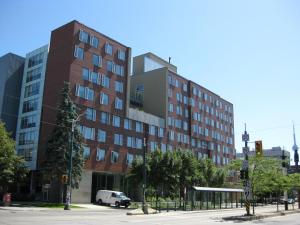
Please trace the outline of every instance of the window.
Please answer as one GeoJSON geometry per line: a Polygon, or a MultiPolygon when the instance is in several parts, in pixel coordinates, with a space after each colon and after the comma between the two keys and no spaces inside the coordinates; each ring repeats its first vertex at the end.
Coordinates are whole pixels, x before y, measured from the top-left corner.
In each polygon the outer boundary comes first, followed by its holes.
{"type": "Polygon", "coordinates": [[[113,72],[114,64],[112,61],[108,60],[107,63],[107,71],[112,72],[113,72]]]}
{"type": "Polygon", "coordinates": [[[183,128],[186,132],[188,129],[188,123],[184,121],[183,124],[183,128]]]}
{"type": "Polygon", "coordinates": [[[84,146],[83,147],[83,157],[85,160],[89,160],[90,158],[90,147],[84,146]]]}
{"type": "Polygon", "coordinates": [[[182,107],[181,106],[177,106],[176,109],[176,114],[178,115],[182,115],[182,107]]]}
{"type": "Polygon", "coordinates": [[[115,145],[119,145],[122,146],[123,144],[123,135],[119,134],[114,134],[114,143],[115,145]]]}
{"type": "Polygon", "coordinates": [[[31,148],[27,148],[23,149],[19,149],[18,151],[18,155],[24,157],[24,160],[28,162],[31,161],[32,161],[32,155],[33,149],[31,148]]]}
{"type": "Polygon", "coordinates": [[[167,148],[166,150],[166,144],[162,143],[161,144],[161,150],[162,152],[166,152],[167,148]]]}
{"type": "Polygon", "coordinates": [[[87,87],[85,87],[80,85],[76,85],[76,91],[75,95],[82,98],[93,101],[94,99],[94,90],[87,87]]]}
{"type": "Polygon", "coordinates": [[[98,54],[93,54],[93,56],[92,61],[94,66],[101,67],[102,65],[102,60],[101,56],[97,55],[98,54]]]}
{"type": "Polygon", "coordinates": [[[90,81],[95,84],[100,84],[101,79],[100,74],[92,71],[90,75],[90,81]]]}
{"type": "Polygon", "coordinates": [[[80,30],[79,36],[79,40],[84,43],[88,43],[89,35],[88,33],[82,30],[80,30]]]}
{"type": "Polygon", "coordinates": [[[111,163],[117,163],[118,162],[119,154],[118,152],[114,151],[112,151],[111,154],[111,163]]]}
{"type": "Polygon", "coordinates": [[[88,127],[79,125],[79,130],[85,139],[94,140],[95,138],[95,129],[93,128],[88,127]]]}
{"type": "Polygon", "coordinates": [[[142,123],[137,121],[136,122],[136,132],[143,132],[142,123]]]}
{"type": "Polygon", "coordinates": [[[82,79],[84,80],[88,80],[89,81],[90,80],[89,75],[89,70],[86,68],[82,68],[82,79]]]}
{"type": "Polygon", "coordinates": [[[30,57],[28,61],[28,68],[30,68],[37,65],[42,63],[43,61],[44,53],[40,53],[38,54],[37,54],[33,56],[30,57]]]}
{"type": "Polygon", "coordinates": [[[125,51],[124,51],[120,49],[118,51],[118,59],[123,60],[121,61],[125,61],[125,51]]]}
{"type": "Polygon", "coordinates": [[[30,82],[35,80],[40,79],[41,75],[42,67],[38,67],[38,68],[31,70],[27,72],[26,82],[30,82]]]}
{"type": "Polygon", "coordinates": [[[28,97],[39,94],[40,82],[36,82],[36,83],[31,84],[25,87],[25,91],[24,96],[25,98],[28,97]]]}
{"type": "Polygon", "coordinates": [[[110,115],[106,112],[101,112],[100,122],[104,124],[110,124],[110,115]]]}
{"type": "Polygon", "coordinates": [[[35,131],[31,131],[29,132],[24,132],[19,134],[19,145],[34,144],[34,143],[36,139],[36,133],[35,131]]]}
{"type": "Polygon", "coordinates": [[[169,140],[173,140],[172,141],[176,138],[175,137],[174,131],[169,131],[169,140]]]}
{"type": "Polygon", "coordinates": [[[105,160],[105,156],[106,152],[105,149],[103,149],[97,148],[96,159],[96,161],[104,161],[105,160]]]}
{"type": "Polygon", "coordinates": [[[112,120],[112,125],[116,127],[120,127],[120,120],[121,120],[119,116],[113,115],[112,120]]]}
{"type": "Polygon", "coordinates": [[[100,94],[100,104],[104,105],[108,105],[109,103],[109,96],[106,94],[102,92],[100,94]]]}
{"type": "Polygon", "coordinates": [[[155,126],[151,125],[149,127],[149,134],[151,135],[155,135],[156,131],[155,133],[155,126]]]}
{"type": "Polygon", "coordinates": [[[135,142],[136,140],[136,148],[138,149],[142,149],[142,139],[138,138],[136,138],[135,142]]]}
{"type": "Polygon", "coordinates": [[[36,115],[32,115],[30,116],[26,116],[21,119],[21,129],[35,127],[36,125],[36,115]]]}
{"type": "Polygon", "coordinates": [[[158,131],[158,136],[160,137],[164,137],[164,128],[159,128],[158,131]]]}
{"type": "Polygon", "coordinates": [[[123,93],[123,82],[115,81],[115,91],[118,92],[123,93]]]}
{"type": "Polygon", "coordinates": [[[110,84],[110,78],[105,75],[102,75],[102,86],[106,88],[109,88],[110,84]]]}
{"type": "Polygon", "coordinates": [[[168,91],[168,97],[172,98],[173,94],[172,89],[169,88],[168,91]]]}
{"type": "Polygon", "coordinates": [[[105,45],[105,53],[111,55],[112,55],[113,51],[113,46],[111,44],[107,43],[105,45]]]}
{"type": "Polygon", "coordinates": [[[87,108],[85,112],[85,117],[88,121],[89,120],[95,121],[96,119],[96,110],[91,108],[87,108]]]}
{"type": "Polygon", "coordinates": [[[123,109],[123,100],[117,97],[115,99],[115,108],[121,110],[123,109]]]}
{"type": "Polygon", "coordinates": [[[98,138],[97,136],[98,142],[101,142],[105,143],[106,141],[106,131],[99,129],[98,130],[98,138]]]}
{"type": "Polygon", "coordinates": [[[174,108],[173,110],[174,107],[172,103],[169,103],[169,107],[168,110],[169,112],[173,112],[174,108]]]}
{"type": "Polygon", "coordinates": [[[134,138],[128,136],[127,139],[127,147],[134,147],[135,142],[134,144],[134,138]]]}
{"type": "Polygon", "coordinates": [[[75,46],[74,56],[79,59],[83,60],[84,58],[84,52],[83,48],[80,47],[76,45],[75,46]]]}
{"type": "Polygon", "coordinates": [[[22,112],[24,113],[33,111],[37,110],[38,106],[38,99],[31,99],[33,100],[24,101],[23,104],[23,108],[22,112]]]}
{"type": "Polygon", "coordinates": [[[120,76],[124,76],[124,67],[120,65],[116,64],[114,64],[114,71],[113,72],[118,75],[120,76]]]}
{"type": "Polygon", "coordinates": [[[151,151],[155,151],[157,148],[157,143],[153,141],[151,141],[150,144],[150,149],[151,151]]]}
{"type": "Polygon", "coordinates": [[[126,164],[130,166],[132,165],[133,159],[134,158],[132,154],[127,153],[126,164]]]}
{"type": "Polygon", "coordinates": [[[124,119],[124,128],[130,130],[132,129],[132,121],[128,119],[124,119]]]}
{"type": "Polygon", "coordinates": [[[183,85],[182,88],[183,86],[183,91],[187,92],[187,84],[183,84],[183,85]]]}
{"type": "Polygon", "coordinates": [[[99,44],[99,39],[97,37],[93,36],[91,36],[90,41],[90,45],[94,47],[94,48],[98,48],[99,44]]]}

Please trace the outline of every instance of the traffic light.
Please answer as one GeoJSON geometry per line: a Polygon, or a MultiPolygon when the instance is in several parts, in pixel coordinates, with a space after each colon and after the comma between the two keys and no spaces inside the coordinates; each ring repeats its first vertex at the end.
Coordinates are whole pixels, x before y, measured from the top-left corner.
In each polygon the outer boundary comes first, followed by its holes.
{"type": "Polygon", "coordinates": [[[247,180],[249,178],[248,171],[249,170],[242,170],[244,169],[240,170],[240,179],[243,180],[247,180]]]}
{"type": "Polygon", "coordinates": [[[66,184],[68,181],[68,176],[66,175],[62,175],[62,183],[66,184]]]}
{"type": "Polygon", "coordinates": [[[263,155],[262,141],[255,141],[255,146],[256,156],[258,157],[262,157],[263,155]]]}

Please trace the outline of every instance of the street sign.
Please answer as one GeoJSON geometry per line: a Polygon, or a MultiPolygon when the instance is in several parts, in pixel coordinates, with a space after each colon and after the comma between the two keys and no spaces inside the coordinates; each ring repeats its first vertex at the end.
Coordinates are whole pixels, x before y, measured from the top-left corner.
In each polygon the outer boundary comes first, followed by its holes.
{"type": "Polygon", "coordinates": [[[249,135],[250,134],[246,133],[242,135],[242,141],[247,142],[245,141],[249,141],[249,135]]]}
{"type": "Polygon", "coordinates": [[[246,199],[252,199],[252,195],[251,186],[250,180],[249,182],[248,180],[244,182],[244,195],[246,199]]]}
{"type": "Polygon", "coordinates": [[[248,168],[248,160],[243,160],[242,164],[242,168],[243,170],[247,170],[248,168]]]}
{"type": "Polygon", "coordinates": [[[243,147],[243,154],[246,155],[247,154],[248,156],[249,152],[249,147],[243,147]]]}

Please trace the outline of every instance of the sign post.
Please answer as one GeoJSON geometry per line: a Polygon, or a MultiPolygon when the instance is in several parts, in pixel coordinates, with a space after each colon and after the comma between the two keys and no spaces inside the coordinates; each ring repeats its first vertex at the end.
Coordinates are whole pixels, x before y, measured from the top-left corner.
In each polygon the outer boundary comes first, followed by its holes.
{"type": "Polygon", "coordinates": [[[243,148],[243,152],[245,157],[242,164],[241,177],[242,180],[243,178],[244,194],[245,199],[246,215],[249,216],[250,216],[250,200],[252,199],[251,184],[249,180],[249,168],[248,157],[249,149],[247,145],[249,140],[249,135],[246,130],[246,123],[245,125],[245,130],[243,135],[242,136],[242,141],[246,142],[245,143],[245,147],[243,148]]]}

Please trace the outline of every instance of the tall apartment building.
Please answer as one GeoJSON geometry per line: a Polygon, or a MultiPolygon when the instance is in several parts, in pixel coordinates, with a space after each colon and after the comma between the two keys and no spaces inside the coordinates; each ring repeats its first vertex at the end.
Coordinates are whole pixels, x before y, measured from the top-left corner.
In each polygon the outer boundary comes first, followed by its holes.
{"type": "MultiPolygon", "coordinates": [[[[210,157],[217,165],[223,166],[235,157],[233,121],[233,105],[212,92],[178,74],[175,66],[150,53],[135,57],[133,61],[133,75],[130,77],[131,63],[131,49],[124,45],[76,21],[72,21],[52,31],[49,48],[45,46],[27,54],[25,64],[19,109],[17,135],[17,148],[18,154],[23,155],[29,167],[32,171],[30,185],[32,193],[44,191],[39,176],[39,172],[43,167],[47,143],[55,126],[57,112],[61,97],[61,91],[65,81],[70,84],[70,96],[79,109],[79,114],[84,113],[78,123],[78,127],[83,135],[85,140],[84,148],[85,166],[79,189],[72,191],[72,202],[89,202],[94,201],[97,189],[110,189],[126,191],[126,181],[125,176],[129,169],[134,158],[143,156],[143,138],[147,139],[146,147],[148,152],[152,151],[158,148],[162,151],[173,150],[178,148],[191,149],[198,158],[210,157]]],[[[58,196],[52,196],[52,200],[58,200],[58,196]]]]}
{"type": "Polygon", "coordinates": [[[145,111],[160,117],[166,121],[164,135],[162,140],[157,140],[157,133],[161,132],[150,126],[149,134],[150,149],[153,150],[157,146],[163,150],[171,150],[177,148],[192,149],[199,158],[209,157],[218,165],[224,165],[234,158],[235,153],[234,144],[234,124],[233,105],[219,96],[203,87],[177,74],[177,68],[152,53],[147,53],[133,58],[133,76],[131,76],[131,104],[145,111]]]}
{"type": "MultiPolygon", "coordinates": [[[[24,157],[26,164],[31,171],[35,171],[37,168],[38,140],[39,140],[39,131],[41,123],[41,116],[45,75],[47,62],[48,48],[48,44],[33,51],[29,52],[26,56],[24,69],[23,74],[22,86],[21,91],[17,125],[16,134],[16,150],[18,154],[24,157]]],[[[33,179],[33,176],[30,177],[33,179]]]]}
{"type": "Polygon", "coordinates": [[[23,74],[24,62],[24,58],[20,56],[16,55],[12,53],[9,53],[0,57],[0,118],[5,124],[7,131],[11,133],[13,138],[15,139],[18,114],[19,103],[23,74]]]}

